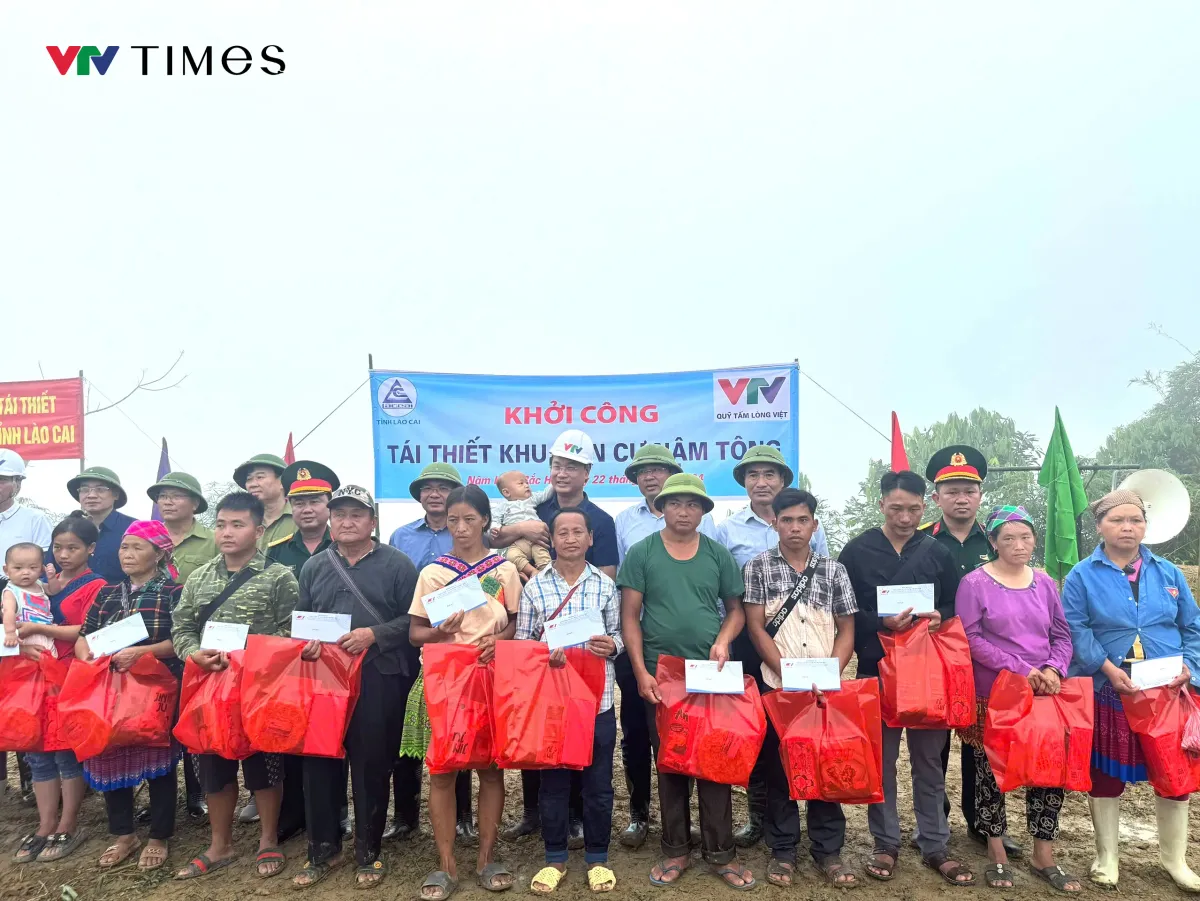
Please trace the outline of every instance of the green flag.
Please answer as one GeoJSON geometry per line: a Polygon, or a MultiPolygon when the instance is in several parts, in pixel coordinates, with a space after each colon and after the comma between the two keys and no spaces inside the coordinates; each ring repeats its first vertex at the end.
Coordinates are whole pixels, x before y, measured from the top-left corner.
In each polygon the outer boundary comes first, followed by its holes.
{"type": "Polygon", "coordinates": [[[1085,490],[1074,454],[1057,407],[1054,427],[1040,471],[1038,481],[1047,493],[1047,523],[1045,541],[1045,570],[1061,584],[1072,567],[1080,561],[1075,519],[1086,510],[1088,505],[1085,490]]]}

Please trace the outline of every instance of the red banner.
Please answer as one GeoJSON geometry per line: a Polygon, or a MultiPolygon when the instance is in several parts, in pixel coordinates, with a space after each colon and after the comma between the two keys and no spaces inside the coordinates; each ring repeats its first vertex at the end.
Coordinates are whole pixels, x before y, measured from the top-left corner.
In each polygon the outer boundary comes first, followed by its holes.
{"type": "Polygon", "coordinates": [[[0,446],[16,451],[24,460],[79,459],[84,456],[84,404],[81,378],[0,383],[0,446]]]}

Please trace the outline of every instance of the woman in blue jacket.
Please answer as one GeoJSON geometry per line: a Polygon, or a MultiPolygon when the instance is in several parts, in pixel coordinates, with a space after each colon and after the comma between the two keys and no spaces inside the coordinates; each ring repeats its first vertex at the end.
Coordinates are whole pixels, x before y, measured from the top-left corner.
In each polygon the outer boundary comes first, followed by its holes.
{"type": "MultiPolygon", "coordinates": [[[[1139,494],[1118,489],[1091,506],[1102,540],[1091,556],[1073,568],[1064,582],[1063,606],[1072,634],[1074,653],[1070,676],[1093,676],[1096,702],[1092,763],[1093,787],[1089,798],[1098,855],[1090,870],[1093,883],[1115,887],[1118,880],[1119,804],[1125,784],[1148,781],[1145,758],[1137,737],[1129,728],[1119,697],[1137,692],[1129,674],[1132,661],[1183,654],[1184,670],[1171,684],[1174,688],[1186,685],[1200,669],[1200,613],[1182,571],[1141,544],[1146,530],[1145,506],[1139,494]]],[[[1188,796],[1171,798],[1155,797],[1161,862],[1176,884],[1187,891],[1200,892],[1200,879],[1188,866],[1185,859],[1188,835],[1188,796]]]]}

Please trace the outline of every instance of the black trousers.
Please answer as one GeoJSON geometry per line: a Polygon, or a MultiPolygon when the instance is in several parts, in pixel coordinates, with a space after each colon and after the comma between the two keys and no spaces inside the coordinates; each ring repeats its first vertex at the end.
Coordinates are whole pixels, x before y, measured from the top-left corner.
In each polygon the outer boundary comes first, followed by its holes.
{"type": "MultiPolygon", "coordinates": [[[[960,760],[962,781],[961,798],[961,810],[969,829],[974,827],[976,812],[976,760],[973,748],[962,742],[960,752],[960,760]]],[[[942,754],[942,766],[944,776],[948,768],[953,730],[948,735],[942,754]]],[[[944,801],[944,810],[948,818],[951,806],[947,791],[944,801]]]]}
{"type": "MultiPolygon", "coordinates": [[[[456,804],[457,819],[461,821],[471,819],[472,797],[472,784],[471,771],[465,770],[458,773],[455,784],[456,804]]],[[[418,779],[420,779],[420,772],[418,768],[418,779]]]]}
{"type": "MultiPolygon", "coordinates": [[[[402,734],[406,700],[414,680],[411,676],[381,674],[372,663],[362,668],[360,694],[345,736],[354,805],[355,858],[359,866],[370,865],[378,858],[386,822],[392,772],[402,734]]],[[[341,759],[306,757],[304,761],[304,790],[310,861],[316,863],[326,861],[341,851],[340,811],[345,799],[341,759]]]]}
{"type": "Polygon", "coordinates": [[[615,676],[620,695],[621,750],[631,817],[648,820],[651,796],[652,774],[652,743],[644,712],[644,703],[639,694],[636,680],[627,654],[623,653],[615,659],[615,676]]]}
{"type": "MultiPolygon", "coordinates": [[[[779,755],[779,738],[772,725],[768,722],[767,733],[759,760],[762,765],[766,780],[767,794],[764,826],[766,839],[774,858],[795,864],[796,848],[801,836],[798,802],[790,799],[789,783],[779,755]]],[[[839,856],[844,845],[846,821],[840,804],[821,801],[807,801],[806,806],[806,821],[810,842],[810,853],[818,863],[829,857],[839,856]]]]}
{"type": "MultiPolygon", "coordinates": [[[[541,771],[535,770],[522,770],[521,775],[523,798],[523,810],[527,816],[538,816],[540,807],[539,802],[541,779],[541,771]]],[[[583,822],[582,775],[580,771],[572,771],[570,782],[569,803],[569,822],[583,822]]]]}
{"type": "MultiPolygon", "coordinates": [[[[661,828],[661,850],[665,857],[686,857],[690,851],[690,815],[689,808],[692,783],[696,784],[703,856],[709,864],[725,865],[735,858],[736,850],[733,837],[731,786],[658,771],[658,782],[661,828]]],[[[655,720],[655,706],[644,702],[645,711],[653,748],[657,752],[659,741],[655,720]]]]}
{"type": "MultiPolygon", "coordinates": [[[[750,774],[747,790],[749,821],[751,825],[761,825],[765,819],[767,804],[767,781],[761,753],[750,774]]],[[[748,630],[744,630],[733,641],[730,651],[731,659],[739,661],[743,664],[743,672],[754,677],[761,695],[770,690],[762,678],[761,671],[762,661],[749,636],[748,630]]]]}
{"type": "MultiPolygon", "coordinates": [[[[150,823],[149,838],[165,841],[173,836],[175,824],[177,796],[177,770],[173,767],[167,774],[147,781],[149,796],[150,823]]],[[[103,792],[110,833],[116,836],[132,835],[135,831],[134,814],[134,786],[103,792]]]]}

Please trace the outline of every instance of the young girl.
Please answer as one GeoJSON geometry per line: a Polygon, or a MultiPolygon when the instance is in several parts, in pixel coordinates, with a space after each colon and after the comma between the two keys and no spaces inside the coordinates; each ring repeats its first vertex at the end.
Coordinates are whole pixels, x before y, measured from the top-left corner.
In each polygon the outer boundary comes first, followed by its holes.
{"type": "Polygon", "coordinates": [[[52,639],[44,635],[32,635],[23,639],[18,636],[17,627],[18,622],[33,623],[47,625],[53,622],[50,602],[39,580],[43,572],[43,550],[39,545],[28,542],[21,542],[10,547],[6,553],[4,571],[10,582],[2,593],[4,644],[5,648],[15,648],[22,644],[37,651],[46,650],[55,655],[55,647],[52,639]]]}

